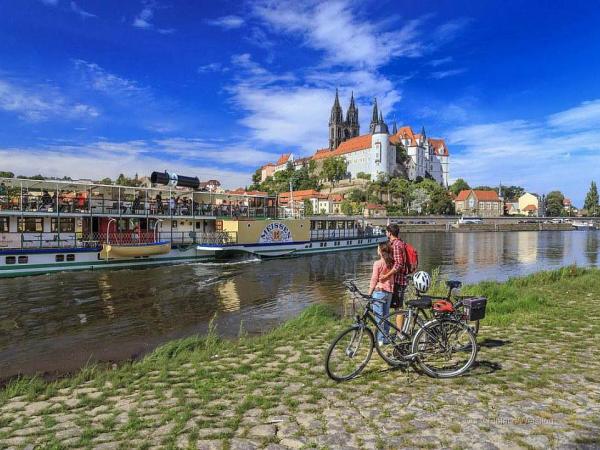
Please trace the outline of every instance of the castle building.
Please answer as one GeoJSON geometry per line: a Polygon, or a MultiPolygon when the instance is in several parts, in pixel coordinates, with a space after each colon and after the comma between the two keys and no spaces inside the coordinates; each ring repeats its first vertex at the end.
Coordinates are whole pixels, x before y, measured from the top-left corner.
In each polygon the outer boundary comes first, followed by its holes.
{"type": "Polygon", "coordinates": [[[311,159],[320,164],[327,158],[339,156],[344,157],[348,164],[348,176],[352,179],[357,178],[358,174],[368,174],[373,181],[381,174],[388,177],[395,176],[405,177],[411,180],[419,178],[430,178],[447,188],[449,179],[449,152],[444,139],[427,137],[424,126],[420,133],[415,133],[410,126],[403,126],[399,130],[394,122],[391,134],[375,98],[368,134],[361,135],[357,107],[352,93],[345,120],[340,103],[337,89],[331,110],[329,124],[329,147],[318,150],[311,156],[299,159],[298,164],[294,164],[294,155],[285,153],[276,164],[270,163],[262,167],[262,179],[279,170],[284,170],[291,161],[294,168],[298,168],[311,159]],[[402,148],[406,150],[406,156],[403,155],[402,148]]]}

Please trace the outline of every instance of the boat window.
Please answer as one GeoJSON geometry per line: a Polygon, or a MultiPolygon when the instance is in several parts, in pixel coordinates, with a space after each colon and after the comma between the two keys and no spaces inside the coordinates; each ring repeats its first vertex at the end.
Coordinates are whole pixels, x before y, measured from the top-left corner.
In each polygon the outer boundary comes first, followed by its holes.
{"type": "Polygon", "coordinates": [[[337,229],[345,229],[345,225],[346,225],[345,221],[338,221],[337,224],[337,229]]]}
{"type": "Polygon", "coordinates": [[[310,229],[313,230],[315,229],[316,223],[315,221],[311,221],[310,224],[310,229]]]}
{"type": "Polygon", "coordinates": [[[66,259],[68,261],[75,261],[75,255],[73,254],[67,254],[66,259]]]}
{"type": "Polygon", "coordinates": [[[178,221],[174,220],[172,222],[172,228],[177,228],[177,222],[178,221]]]}
{"type": "Polygon", "coordinates": [[[16,257],[14,256],[7,256],[5,259],[5,263],[8,264],[15,264],[16,262],[16,257]]]}
{"type": "Polygon", "coordinates": [[[28,263],[28,256],[24,255],[22,255],[18,257],[18,263],[20,264],[24,264],[28,263]]]}
{"type": "Polygon", "coordinates": [[[197,221],[196,223],[195,221],[195,227],[196,229],[200,229],[201,227],[201,222],[197,221]]]}
{"type": "Polygon", "coordinates": [[[325,221],[319,220],[321,221],[316,221],[316,229],[318,230],[322,230],[326,229],[326,221],[325,221]]]}
{"type": "Polygon", "coordinates": [[[24,218],[18,218],[18,222],[17,232],[43,232],[43,218],[31,217],[26,217],[24,218]]]}
{"type": "Polygon", "coordinates": [[[9,230],[9,226],[8,217],[1,217],[0,220],[0,232],[8,232],[9,230]]]}
{"type": "Polygon", "coordinates": [[[75,232],[75,218],[62,218],[58,219],[56,218],[52,218],[51,223],[51,231],[54,232],[60,231],[61,232],[75,232]],[[59,229],[58,222],[60,219],[60,227],[59,229]]]}
{"type": "Polygon", "coordinates": [[[60,254],[61,255],[56,255],[55,257],[55,261],[58,262],[63,262],[65,258],[64,255],[60,254]]]}
{"type": "Polygon", "coordinates": [[[353,229],[354,227],[354,221],[347,221],[347,228],[349,229],[353,229]]]}
{"type": "Polygon", "coordinates": [[[328,229],[333,230],[331,229],[336,229],[336,221],[329,221],[328,229]]]}

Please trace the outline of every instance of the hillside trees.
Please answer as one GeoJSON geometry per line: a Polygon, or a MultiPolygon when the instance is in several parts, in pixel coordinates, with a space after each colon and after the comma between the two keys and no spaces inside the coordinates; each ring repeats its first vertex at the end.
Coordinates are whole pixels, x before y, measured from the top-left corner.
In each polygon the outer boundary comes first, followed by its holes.
{"type": "Polygon", "coordinates": [[[564,208],[563,204],[564,200],[564,195],[559,191],[551,191],[546,198],[546,216],[556,217],[564,215],[564,208]]]}

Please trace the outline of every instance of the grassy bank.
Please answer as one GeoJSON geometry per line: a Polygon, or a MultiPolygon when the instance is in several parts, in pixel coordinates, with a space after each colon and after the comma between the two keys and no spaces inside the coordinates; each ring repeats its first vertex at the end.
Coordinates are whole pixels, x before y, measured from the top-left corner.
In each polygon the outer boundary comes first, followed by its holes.
{"type": "MultiPolygon", "coordinates": [[[[398,448],[403,446],[473,448],[475,435],[483,447],[532,448],[571,445],[600,445],[600,353],[598,343],[600,324],[600,270],[569,267],[557,271],[543,272],[501,283],[486,282],[464,287],[462,293],[488,296],[488,313],[481,329],[479,363],[467,376],[445,382],[389,369],[375,355],[362,377],[339,385],[325,378],[322,354],[344,322],[323,306],[311,306],[297,318],[260,337],[243,337],[234,341],[219,339],[214,331],[203,337],[191,337],[164,345],[140,361],[124,364],[113,371],[89,366],[73,377],[49,383],[33,378],[11,381],[0,394],[0,447],[22,447],[31,444],[53,448],[76,447],[117,448],[121,447],[270,448],[398,448]]],[[[439,283],[433,291],[446,290],[439,283]]]]}

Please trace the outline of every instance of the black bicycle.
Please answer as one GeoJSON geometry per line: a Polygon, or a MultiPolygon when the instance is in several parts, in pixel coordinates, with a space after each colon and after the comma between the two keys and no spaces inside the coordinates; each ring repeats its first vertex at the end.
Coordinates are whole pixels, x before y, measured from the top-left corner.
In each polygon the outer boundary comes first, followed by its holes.
{"type": "Polygon", "coordinates": [[[353,313],[357,321],[337,336],[328,349],[325,362],[326,371],[329,377],[337,381],[344,381],[356,377],[367,365],[375,348],[380,356],[390,365],[407,367],[411,365],[430,376],[438,378],[446,378],[458,376],[470,368],[476,359],[477,349],[475,336],[469,326],[454,313],[433,310],[434,318],[424,323],[418,311],[432,307],[432,302],[422,298],[407,301],[407,309],[394,312],[387,317],[381,318],[373,312],[372,305],[375,300],[360,291],[353,282],[349,281],[344,284],[352,295],[353,313]],[[371,325],[384,336],[382,340],[375,340],[371,325]],[[398,320],[400,313],[402,317],[401,324],[398,320]],[[364,307],[356,307],[362,303],[364,307]]]}

